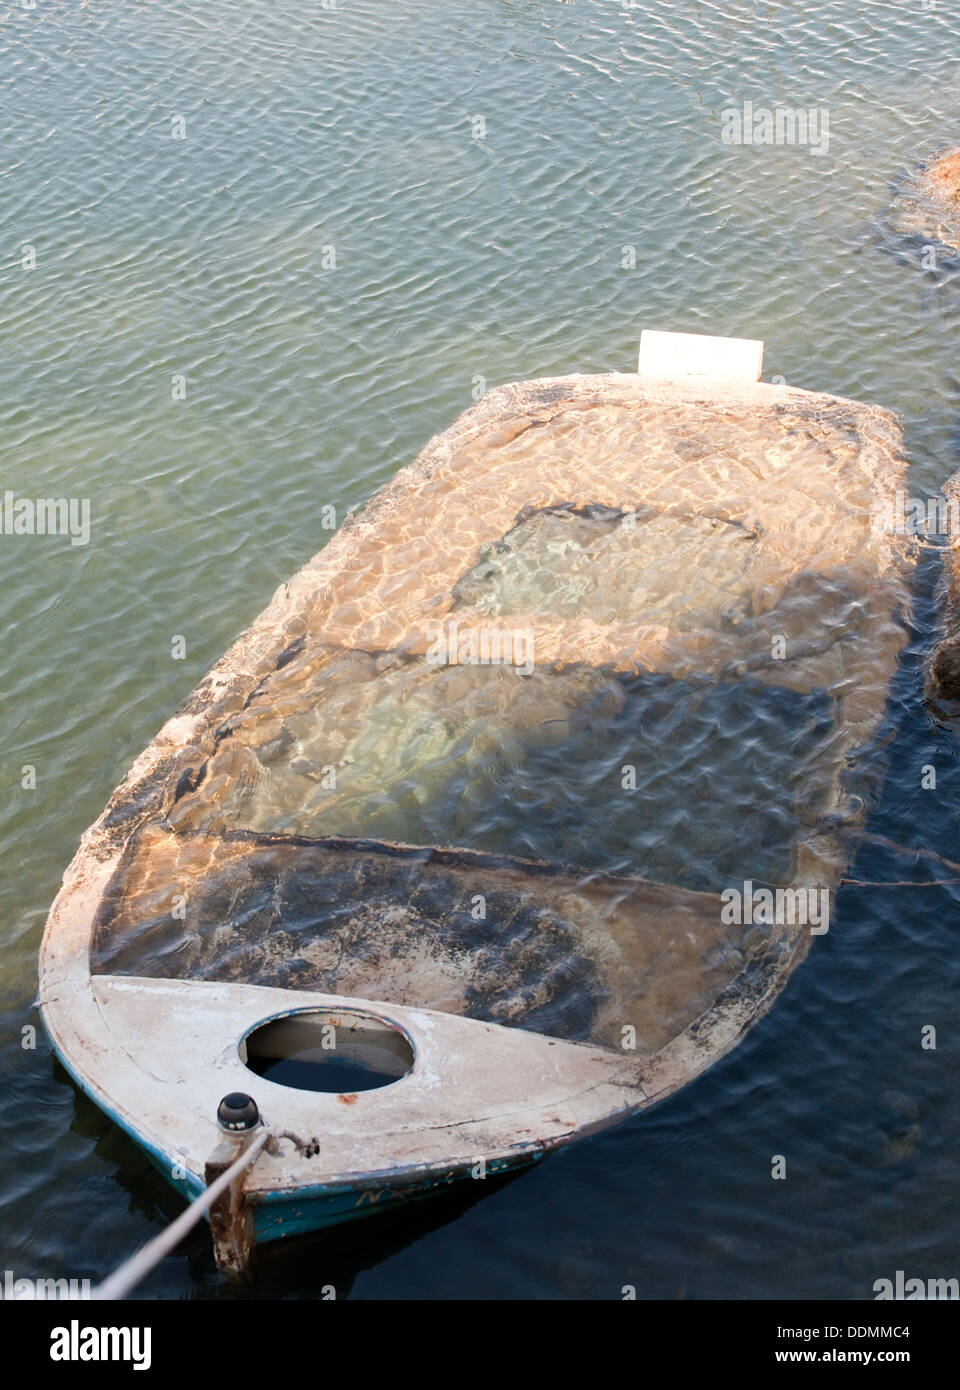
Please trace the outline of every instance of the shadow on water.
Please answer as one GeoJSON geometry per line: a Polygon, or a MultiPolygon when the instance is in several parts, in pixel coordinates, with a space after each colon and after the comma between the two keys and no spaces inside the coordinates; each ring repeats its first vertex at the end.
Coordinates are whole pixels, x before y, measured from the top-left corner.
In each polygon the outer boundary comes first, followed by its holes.
{"type": "Polygon", "coordinates": [[[402,1208],[314,1233],[264,1245],[258,1252],[254,1283],[249,1292],[255,1298],[279,1297],[296,1288],[298,1297],[319,1298],[325,1286],[334,1288],[338,1299],[349,1294],[357,1275],[376,1266],[448,1224],[457,1221],[481,1201],[513,1184],[525,1174],[517,1172],[459,1185],[448,1192],[430,1196],[402,1208]]]}

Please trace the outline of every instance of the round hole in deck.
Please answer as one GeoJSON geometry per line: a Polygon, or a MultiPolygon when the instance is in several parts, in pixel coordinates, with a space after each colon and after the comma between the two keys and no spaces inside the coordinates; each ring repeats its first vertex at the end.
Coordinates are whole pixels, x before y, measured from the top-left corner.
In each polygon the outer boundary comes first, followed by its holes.
{"type": "Polygon", "coordinates": [[[240,1044],[240,1058],[251,1071],[270,1082],[299,1090],[333,1093],[351,1093],[383,1087],[398,1081],[412,1069],[416,1054],[410,1041],[398,1027],[374,1016],[351,1011],[313,1010],[273,1018],[255,1028],[240,1044]]]}

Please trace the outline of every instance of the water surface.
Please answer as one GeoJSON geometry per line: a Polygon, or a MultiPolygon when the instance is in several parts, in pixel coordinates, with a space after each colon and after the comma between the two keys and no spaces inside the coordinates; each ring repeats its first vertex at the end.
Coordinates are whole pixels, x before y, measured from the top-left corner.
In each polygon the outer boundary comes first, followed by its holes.
{"type": "MultiPolygon", "coordinates": [[[[325,540],[324,510],[358,507],[486,384],[573,371],[630,370],[642,326],[764,338],[766,375],[883,404],[903,413],[914,493],[932,490],[959,465],[954,340],[960,321],[960,262],[945,255],[923,270],[923,239],[897,234],[886,217],[898,185],[921,157],[960,136],[960,35],[954,14],[881,0],[756,4],[525,4],[338,3],[124,5],[96,0],[10,10],[0,42],[5,249],[0,270],[1,485],[18,495],[89,497],[93,532],[87,547],[59,537],[0,537],[0,750],[6,795],[0,808],[0,1034],[7,1122],[0,1152],[0,1265],[22,1275],[102,1276],[178,1211],[178,1201],[130,1142],[70,1085],[43,1041],[24,1051],[43,918],[79,836],[156,729],[272,593],[325,540]],[[725,148],[719,112],[747,99],[828,107],[830,150],[725,148]],[[21,269],[24,244],[36,249],[36,270],[21,269]]],[[[358,1297],[608,1297],[632,1283],[640,1297],[870,1297],[876,1277],[957,1275],[957,1094],[957,885],[931,882],[960,876],[915,848],[957,859],[957,746],[922,707],[920,667],[936,634],[934,554],[917,577],[918,607],[884,730],[889,776],[830,927],[771,1014],[722,1064],[660,1109],[551,1161],[464,1209],[441,1205],[267,1255],[257,1293],[312,1298],[325,1283],[358,1297]],[[787,1156],[787,1182],[770,1180],[771,1155],[787,1156]],[[920,1031],[938,1028],[937,1051],[921,1050],[920,1031]],[[933,765],[937,789],[921,788],[921,768],[933,765]]],[[[202,1230],[152,1277],[144,1296],[221,1297],[202,1230]]],[[[692,794],[712,772],[707,750],[673,769],[677,793],[692,794]]]]}

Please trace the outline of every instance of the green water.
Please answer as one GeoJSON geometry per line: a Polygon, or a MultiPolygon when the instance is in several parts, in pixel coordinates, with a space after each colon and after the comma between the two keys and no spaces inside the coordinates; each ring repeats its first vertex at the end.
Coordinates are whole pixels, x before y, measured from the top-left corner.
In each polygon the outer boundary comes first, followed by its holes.
{"type": "MultiPolygon", "coordinates": [[[[42,921],[79,836],[152,734],[278,586],[329,537],[329,506],[341,521],[489,384],[574,371],[631,370],[642,326],[764,338],[766,377],[880,402],[903,413],[915,493],[934,488],[958,466],[955,342],[960,320],[958,262],[922,269],[922,240],[898,236],[886,218],[898,183],[926,153],[960,137],[960,25],[948,6],[846,0],[748,4],[419,2],[139,4],[39,2],[34,11],[9,7],[0,36],[2,248],[0,252],[0,492],[89,500],[89,545],[58,536],[0,535],[2,1073],[8,1123],[0,1139],[0,1265],[24,1275],[102,1276],[178,1209],[139,1153],[56,1070],[42,1036],[26,1051],[42,921]],[[719,112],[748,99],[829,107],[830,149],[724,147],[719,112]]],[[[530,1174],[444,1226],[422,1212],[317,1259],[275,1252],[260,1285],[269,1294],[306,1295],[332,1278],[346,1296],[616,1296],[625,1282],[646,1296],[869,1297],[877,1276],[956,1274],[957,1120],[955,890],[850,890],[826,939],[770,1018],[729,1061],[660,1111],[530,1174]],[[771,1184],[768,1155],[788,1151],[802,1182],[771,1184]],[[923,1054],[915,1040],[926,1023],[942,1026],[939,1051],[923,1054]]],[[[920,576],[919,630],[891,705],[888,788],[870,827],[888,838],[956,857],[956,748],[921,708],[919,664],[933,640],[932,567],[920,576]],[[920,791],[919,766],[934,761],[939,791],[920,791]]],[[[149,1296],[209,1296],[218,1291],[202,1231],[143,1290],[149,1296]]],[[[866,849],[855,875],[863,880],[941,877],[928,861],[866,849]]],[[[678,769],[671,793],[696,790],[703,764],[678,769]]]]}

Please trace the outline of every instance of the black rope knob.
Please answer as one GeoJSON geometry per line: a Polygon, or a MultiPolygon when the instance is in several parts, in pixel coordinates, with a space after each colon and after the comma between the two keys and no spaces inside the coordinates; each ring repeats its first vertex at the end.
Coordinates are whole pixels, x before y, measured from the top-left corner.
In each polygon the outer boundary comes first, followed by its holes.
{"type": "Polygon", "coordinates": [[[235,1092],[227,1095],[220,1101],[217,1112],[217,1119],[222,1129],[234,1132],[243,1132],[255,1128],[260,1122],[259,1110],[254,1100],[247,1093],[235,1092]]]}

